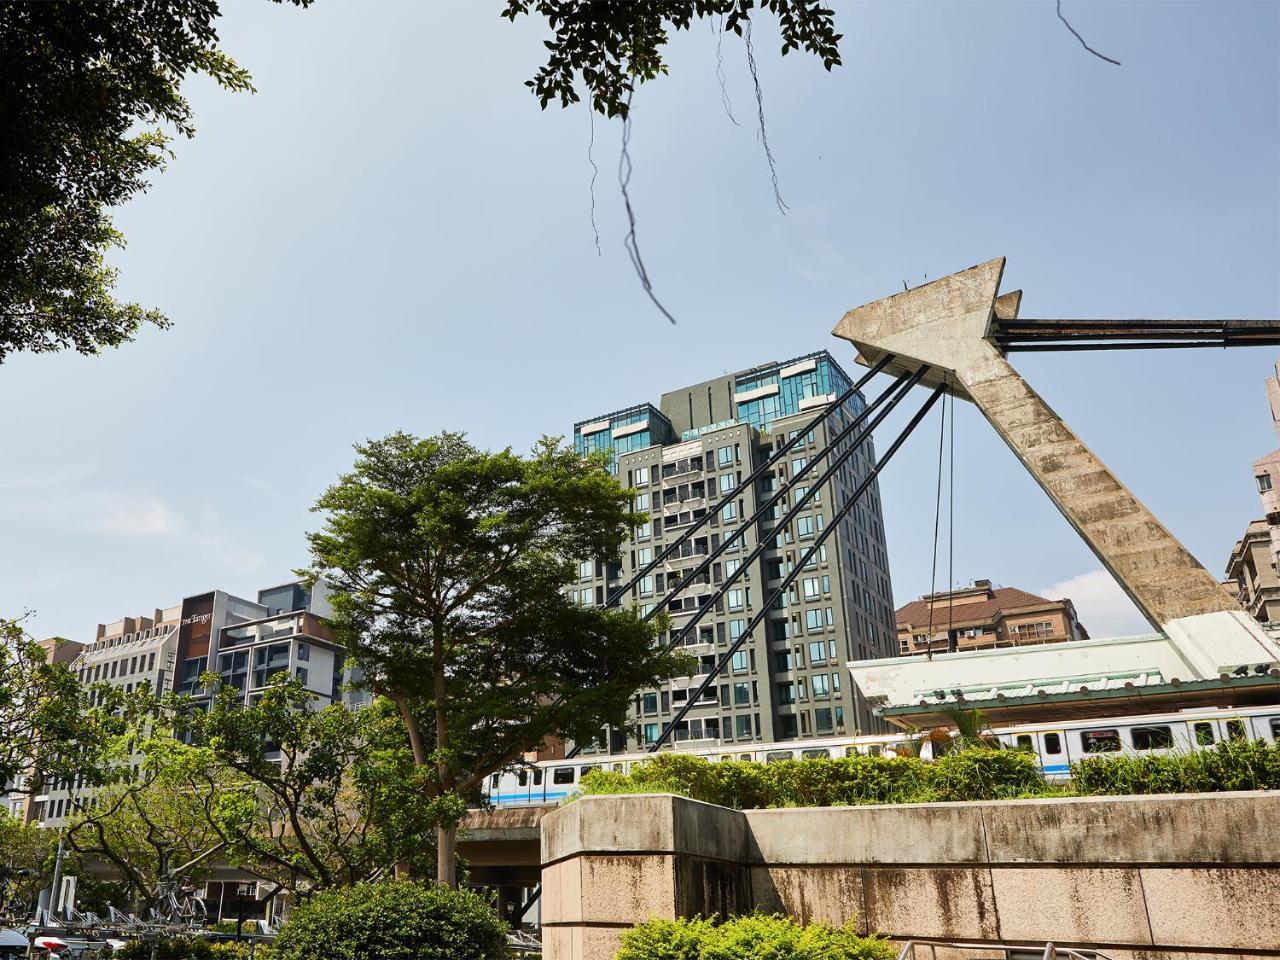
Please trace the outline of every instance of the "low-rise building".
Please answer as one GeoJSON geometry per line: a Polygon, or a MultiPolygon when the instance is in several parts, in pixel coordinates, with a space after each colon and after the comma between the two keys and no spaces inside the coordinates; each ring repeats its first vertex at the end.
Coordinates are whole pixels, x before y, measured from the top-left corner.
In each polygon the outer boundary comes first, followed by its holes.
{"type": "Polygon", "coordinates": [[[1088,633],[1078,619],[1071,599],[1048,599],[1017,588],[993,586],[991,580],[977,580],[969,587],[926,595],[899,608],[896,612],[897,631],[900,655],[906,656],[936,652],[952,652],[1032,645],[1088,639],[1088,633]]]}
{"type": "Polygon", "coordinates": [[[1273,527],[1266,519],[1250,522],[1243,538],[1235,543],[1226,570],[1228,580],[1224,585],[1249,613],[1263,623],[1280,622],[1280,577],[1277,573],[1272,550],[1273,527]]]}
{"type": "MultiPolygon", "coordinates": [[[[245,705],[256,701],[273,677],[283,672],[300,680],[322,707],[345,697],[346,683],[354,678],[343,649],[325,619],[332,613],[323,581],[312,587],[293,582],[260,590],[255,601],[217,590],[195,594],[167,608],[155,608],[153,613],[97,625],[94,641],[83,645],[65,641],[50,649],[65,660],[69,649],[74,657],[68,665],[84,685],[107,684],[131,692],[145,685],[159,694],[175,693],[201,700],[209,696],[199,679],[207,672],[219,673],[226,683],[242,693],[245,705]]],[[[7,802],[11,812],[42,826],[59,826],[86,794],[79,783],[60,781],[38,786],[37,790],[11,794],[7,802]]]]}

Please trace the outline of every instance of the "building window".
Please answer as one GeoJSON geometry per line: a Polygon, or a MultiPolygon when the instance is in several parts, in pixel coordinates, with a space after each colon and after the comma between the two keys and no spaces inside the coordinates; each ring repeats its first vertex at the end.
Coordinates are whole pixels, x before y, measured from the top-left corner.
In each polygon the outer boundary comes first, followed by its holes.
{"type": "Polygon", "coordinates": [[[803,590],[803,594],[806,599],[816,598],[820,596],[819,587],[819,580],[816,576],[811,578],[804,578],[802,582],[803,590]]]}
{"type": "Polygon", "coordinates": [[[656,741],[660,733],[660,725],[656,723],[646,723],[643,728],[643,742],[648,743],[652,743],[656,741]]]}
{"type": "Polygon", "coordinates": [[[811,664],[823,664],[826,660],[826,644],[823,640],[815,641],[809,643],[809,659],[811,664]]]}
{"type": "Polygon", "coordinates": [[[807,459],[803,457],[791,460],[791,466],[793,478],[798,473],[804,469],[807,463],[807,459]]]}
{"type": "Polygon", "coordinates": [[[642,695],[642,712],[649,715],[656,714],[658,710],[658,694],[655,692],[647,692],[642,695]]]}
{"type": "Polygon", "coordinates": [[[747,672],[749,668],[748,663],[748,651],[738,651],[733,654],[731,661],[731,668],[733,673],[738,674],[747,672]]]}
{"type": "Polygon", "coordinates": [[[751,739],[753,735],[752,728],[752,720],[751,715],[737,715],[734,719],[735,738],[739,740],[747,739],[751,739]]]}
{"type": "Polygon", "coordinates": [[[648,467],[637,467],[634,472],[634,482],[635,486],[648,485],[650,482],[650,471],[648,467]]]}
{"type": "Polygon", "coordinates": [[[790,682],[777,684],[776,687],[779,704],[790,704],[794,703],[796,698],[795,691],[795,684],[790,682]]]}
{"type": "Polygon", "coordinates": [[[642,578],[639,583],[639,592],[641,596],[651,596],[654,592],[654,577],[650,575],[642,578]]]}
{"type": "Polygon", "coordinates": [[[646,512],[650,509],[651,503],[651,495],[647,492],[636,495],[634,503],[634,512],[646,512]]]}
{"type": "Polygon", "coordinates": [[[742,634],[745,627],[745,620],[741,619],[729,620],[729,636],[730,640],[737,640],[742,634]]]}
{"type": "Polygon", "coordinates": [[[733,684],[733,692],[734,704],[738,706],[747,705],[750,703],[750,691],[748,682],[742,681],[733,684]]]}
{"type": "Polygon", "coordinates": [[[718,484],[720,493],[724,494],[735,488],[736,484],[736,476],[732,473],[724,473],[719,476],[718,484]]]}
{"type": "Polygon", "coordinates": [[[1269,474],[1256,475],[1257,486],[1260,492],[1268,492],[1272,490],[1272,481],[1269,474]]]}
{"type": "Polygon", "coordinates": [[[723,520],[728,521],[737,519],[738,514],[736,501],[729,501],[722,509],[720,514],[723,520]]]}
{"type": "Polygon", "coordinates": [[[802,516],[796,520],[795,529],[796,527],[796,535],[801,538],[813,537],[814,531],[814,522],[812,517],[806,516],[802,516]]]}
{"type": "Polygon", "coordinates": [[[818,708],[814,710],[815,730],[817,734],[830,733],[834,729],[833,725],[832,710],[829,708],[818,708]]]}
{"type": "Polygon", "coordinates": [[[811,677],[811,685],[812,693],[815,699],[826,699],[830,693],[826,674],[817,674],[811,677]]]}
{"type": "Polygon", "coordinates": [[[635,538],[639,540],[649,539],[652,534],[652,526],[651,522],[646,522],[636,527],[635,538]]]}
{"type": "Polygon", "coordinates": [[[297,660],[305,662],[309,662],[310,658],[310,645],[307,643],[299,643],[297,650],[297,660]]]}
{"type": "Polygon", "coordinates": [[[726,595],[728,610],[741,610],[744,605],[744,591],[739,589],[729,590],[726,595]]]}
{"type": "Polygon", "coordinates": [[[821,609],[813,608],[805,611],[806,623],[806,628],[808,632],[820,632],[823,628],[823,617],[821,609]]]}
{"type": "Polygon", "coordinates": [[[720,467],[725,467],[733,464],[733,450],[732,446],[721,446],[717,452],[717,462],[720,467]]]}

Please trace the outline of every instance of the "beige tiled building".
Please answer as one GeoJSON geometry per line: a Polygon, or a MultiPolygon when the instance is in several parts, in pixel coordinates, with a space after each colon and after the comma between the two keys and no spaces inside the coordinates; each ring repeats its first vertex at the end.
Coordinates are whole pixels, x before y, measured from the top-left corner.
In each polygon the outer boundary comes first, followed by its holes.
{"type": "Polygon", "coordinates": [[[927,595],[896,610],[897,633],[900,654],[905,656],[935,652],[961,651],[1040,644],[1088,639],[1088,633],[1078,620],[1071,599],[1047,599],[1017,588],[993,586],[990,580],[978,580],[970,587],[927,595]]]}
{"type": "MultiPolygon", "coordinates": [[[[1243,537],[1235,543],[1227,564],[1225,586],[1255,618],[1263,622],[1280,621],[1280,575],[1277,570],[1280,553],[1280,450],[1276,450],[1253,462],[1253,475],[1262,505],[1263,518],[1250,522],[1243,537]]],[[[1264,381],[1274,428],[1280,436],[1280,362],[1275,375],[1264,381]]]]}

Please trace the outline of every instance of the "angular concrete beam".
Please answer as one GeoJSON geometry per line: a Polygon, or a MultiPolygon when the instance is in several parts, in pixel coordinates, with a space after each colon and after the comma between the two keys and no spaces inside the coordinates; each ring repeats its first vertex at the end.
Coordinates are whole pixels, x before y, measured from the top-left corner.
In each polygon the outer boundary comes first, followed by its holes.
{"type": "MultiPolygon", "coordinates": [[[[849,311],[832,332],[857,346],[859,363],[873,364],[886,353],[895,356],[888,372],[917,369],[922,363],[931,366],[924,384],[944,383],[949,391],[974,403],[1155,628],[1166,632],[1172,622],[1188,617],[1242,610],[1217,581],[1123,484],[1019,375],[991,339],[996,319],[1016,319],[1021,291],[1000,296],[999,287],[1005,261],[1002,257],[849,311]]],[[[1243,615],[1230,618],[1252,634],[1262,632],[1243,615]]]]}

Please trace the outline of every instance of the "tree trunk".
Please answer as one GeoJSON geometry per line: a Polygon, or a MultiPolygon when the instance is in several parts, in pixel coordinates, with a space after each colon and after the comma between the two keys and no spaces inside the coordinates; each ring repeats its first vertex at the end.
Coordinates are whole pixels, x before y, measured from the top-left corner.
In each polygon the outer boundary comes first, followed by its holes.
{"type": "Polygon", "coordinates": [[[457,824],[439,827],[437,831],[437,882],[453,889],[457,887],[456,864],[457,824]]]}

